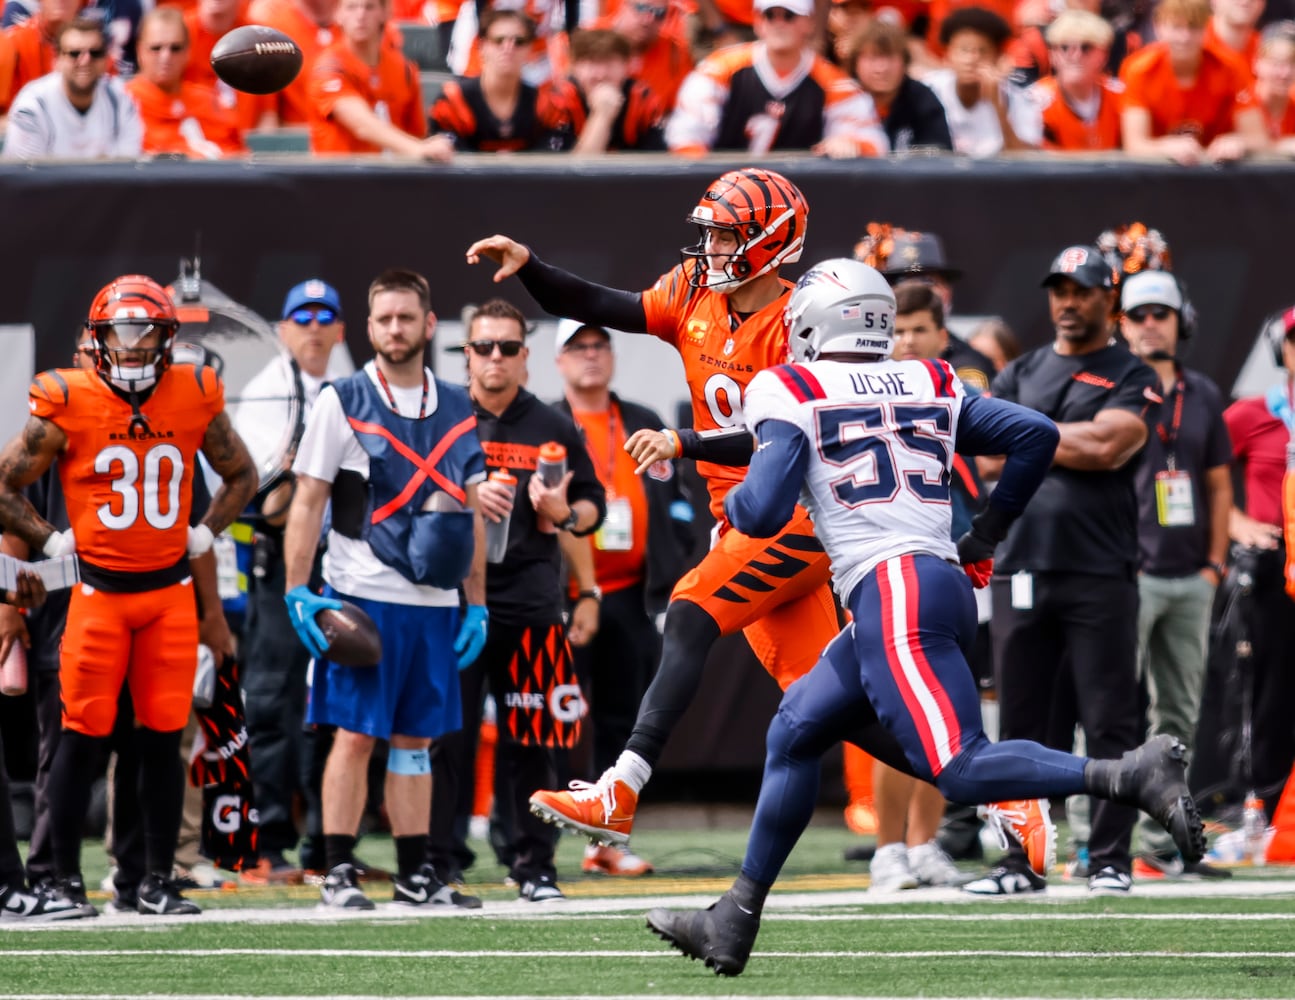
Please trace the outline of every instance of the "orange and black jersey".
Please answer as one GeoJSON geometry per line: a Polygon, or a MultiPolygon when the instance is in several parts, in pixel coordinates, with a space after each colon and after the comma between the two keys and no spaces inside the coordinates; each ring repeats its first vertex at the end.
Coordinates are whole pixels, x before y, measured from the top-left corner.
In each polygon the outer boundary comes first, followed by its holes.
{"type": "Polygon", "coordinates": [[[196,460],[210,422],[224,409],[223,387],[212,368],[175,363],[162,376],[140,407],[147,428],[132,432],[132,406],[97,375],[77,369],[57,369],[37,375],[30,388],[29,406],[33,415],[58,425],[68,440],[58,464],[68,516],[82,561],[115,573],[141,574],[173,567],[186,558],[189,517],[196,460]]]}
{"type": "Polygon", "coordinates": [[[574,144],[574,108],[580,103],[569,95],[555,92],[553,85],[546,83],[538,88],[523,83],[512,117],[506,120],[497,118],[485,100],[479,77],[459,77],[445,83],[440,95],[429,110],[435,132],[452,135],[459,151],[479,152],[566,151],[574,144]]]}
{"type": "MultiPolygon", "coordinates": [[[[664,106],[658,97],[646,84],[632,78],[626,80],[622,87],[624,101],[612,128],[607,150],[662,151],[666,149],[663,130],[664,106]]],[[[554,98],[571,112],[574,135],[577,139],[585,127],[589,112],[587,99],[580,87],[572,80],[566,79],[554,83],[554,98]]]]}
{"type": "Polygon", "coordinates": [[[1117,150],[1122,146],[1121,129],[1124,86],[1115,77],[1103,76],[1099,84],[1099,101],[1096,114],[1091,120],[1085,119],[1068,103],[1054,76],[1046,76],[1032,86],[1030,92],[1041,112],[1044,148],[1053,150],[1082,151],[1117,150]]]}
{"type": "Polygon", "coordinates": [[[859,155],[883,155],[890,144],[880,125],[874,103],[855,80],[823,58],[807,50],[795,71],[781,76],[773,67],[761,42],[726,47],[708,57],[688,76],[681,88],[665,134],[671,151],[694,156],[708,151],[741,150],[757,155],[780,150],[807,150],[826,138],[850,138],[859,155]]]}

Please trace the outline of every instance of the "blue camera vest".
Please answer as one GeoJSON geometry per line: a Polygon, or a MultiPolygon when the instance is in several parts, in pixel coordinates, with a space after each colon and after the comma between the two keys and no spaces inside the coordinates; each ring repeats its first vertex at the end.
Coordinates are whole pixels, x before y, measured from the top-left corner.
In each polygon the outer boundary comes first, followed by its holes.
{"type": "Polygon", "coordinates": [[[452,590],[468,575],[474,550],[472,510],[423,510],[435,493],[442,492],[461,505],[466,502],[465,485],[469,478],[485,473],[485,458],[476,433],[476,421],[467,391],[435,378],[437,403],[435,411],[422,418],[407,418],[393,412],[370,377],[362,370],[333,384],[349,424],[371,462],[361,518],[334,486],[334,529],[367,542],[380,560],[414,583],[452,590]]]}

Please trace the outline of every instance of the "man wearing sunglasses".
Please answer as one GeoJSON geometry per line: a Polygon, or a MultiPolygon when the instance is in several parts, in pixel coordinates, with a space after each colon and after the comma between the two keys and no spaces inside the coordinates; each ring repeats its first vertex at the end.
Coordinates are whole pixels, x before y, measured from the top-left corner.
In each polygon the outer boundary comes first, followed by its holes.
{"type": "MultiPolygon", "coordinates": [[[[992,382],[992,395],[1039,410],[1059,425],[1060,441],[1050,470],[1024,513],[995,550],[991,634],[1000,713],[1000,739],[1046,740],[1058,691],[1073,682],[1075,709],[1084,728],[1089,756],[1100,759],[1117,758],[1138,744],[1141,726],[1136,677],[1138,534],[1137,459],[1148,439],[1148,426],[1161,410],[1156,373],[1111,337],[1110,318],[1117,299],[1113,269],[1096,246],[1071,246],[1058,254],[1042,283],[1047,290],[1055,341],[1012,361],[992,382]]],[[[1089,892],[1124,894],[1132,887],[1130,841],[1136,813],[1130,807],[1093,800],[1089,892]]],[[[1047,882],[1030,869],[1022,852],[1013,845],[1007,856],[984,877],[964,887],[972,894],[997,896],[1043,892],[1047,882]]]]}
{"type": "MultiPolygon", "coordinates": [[[[1191,308],[1178,281],[1168,271],[1146,270],[1124,278],[1121,289],[1121,330],[1132,352],[1156,372],[1163,401],[1136,474],[1140,558],[1138,626],[1139,669],[1148,681],[1150,736],[1168,732],[1192,751],[1206,671],[1210,615],[1215,592],[1224,575],[1229,545],[1228,526],[1233,497],[1231,477],[1231,444],[1224,418],[1221,391],[1207,376],[1184,367],[1178,358],[1182,343],[1192,336],[1191,308]]],[[[1144,814],[1138,826],[1141,851],[1134,864],[1135,876],[1157,878],[1187,873],[1205,877],[1226,877],[1228,873],[1203,862],[1185,863],[1163,829],[1144,814]]]]}
{"type": "Polygon", "coordinates": [[[1120,149],[1120,115],[1122,87],[1105,69],[1115,31],[1105,19],[1087,11],[1071,9],[1062,12],[1046,30],[1052,73],[1033,85],[1028,92],[1041,109],[1043,149],[1087,152],[1120,149]]]}
{"type": "Polygon", "coordinates": [[[425,365],[425,352],[436,325],[426,278],[414,272],[392,268],[369,285],[367,330],[376,357],[359,372],[325,386],[310,414],[293,466],[297,482],[284,535],[285,597],[292,627],[315,659],[307,717],[311,725],[337,727],[322,781],[323,837],[328,873],[320,890],[323,905],[348,911],[375,908],[359,887],[353,852],[365,803],[369,762],[377,740],[388,741],[385,800],[395,843],[398,872],[393,878],[393,902],[412,907],[478,908],[481,902],[440,882],[427,861],[432,774],[431,743],[461,728],[458,672],[475,661],[486,641],[485,534],[477,491],[486,469],[467,392],[435,378],[425,365]],[[315,619],[322,609],[340,609],[345,598],[371,616],[383,640],[380,661],[368,666],[341,665],[328,659],[328,644],[315,619]],[[331,511],[321,597],[311,583],[326,509],[331,511]]]}
{"type": "Polygon", "coordinates": [[[182,12],[176,7],[159,7],[149,12],[141,21],[137,49],[139,71],[126,88],[138,105],[144,129],[143,149],[150,154],[174,154],[195,159],[217,159],[246,152],[235,110],[222,106],[215,88],[183,80],[190,53],[188,32],[182,12]]]}
{"type": "MultiPolygon", "coordinates": [[[[243,638],[243,687],[255,797],[260,817],[260,860],[256,868],[242,873],[243,880],[252,884],[300,882],[303,868],[324,869],[322,830],[318,828],[318,784],[302,788],[302,760],[308,758],[319,734],[303,732],[310,654],[296,638],[284,603],[285,585],[283,527],[296,482],[289,473],[283,482],[255,501],[236,526],[238,544],[248,546],[247,608],[243,638]],[[293,864],[284,854],[298,846],[298,831],[293,815],[293,798],[300,790],[309,804],[307,828],[309,850],[303,845],[302,865],[293,864]]],[[[303,420],[307,419],[328,375],[342,376],[333,354],[343,355],[344,327],[340,297],[335,288],[320,278],[310,278],[290,288],[285,298],[277,331],[289,357],[278,358],[248,383],[241,396],[249,404],[235,412],[235,425],[259,460],[283,445],[283,422],[266,418],[271,414],[288,413],[287,402],[300,382],[303,420]],[[270,402],[282,399],[282,410],[270,402]]],[[[311,580],[319,583],[317,562],[311,580]]]]}
{"type": "Polygon", "coordinates": [[[497,709],[496,785],[505,846],[500,852],[525,902],[542,903],[564,898],[556,880],[554,831],[528,811],[529,796],[555,781],[557,757],[578,740],[585,711],[569,642],[597,631],[601,598],[592,574],[592,558],[571,567],[582,588],[571,610],[570,630],[563,621],[562,556],[574,535],[580,544],[601,525],[605,512],[605,492],[574,421],[526,391],[528,353],[525,316],[510,302],[493,298],[475,309],[469,321],[465,349],[473,407],[488,471],[508,470],[517,480],[515,490],[489,480],[478,489],[483,516],[491,522],[508,521],[506,553],[485,572],[490,631],[479,659],[460,674],[465,726],[440,744],[436,765],[433,850],[435,864],[449,876],[469,858],[459,837],[451,830],[459,789],[472,773],[484,688],[488,685],[497,709]],[[553,441],[565,447],[567,472],[555,485],[536,474],[542,447],[553,441]]]}
{"type": "Polygon", "coordinates": [[[6,159],[62,158],[67,159],[132,158],[141,155],[143,128],[136,105],[121,82],[106,75],[108,53],[103,28],[99,21],[77,18],[66,24],[59,34],[56,71],[27,84],[13,100],[3,154],[6,159]]]}
{"type": "Polygon", "coordinates": [[[722,49],[701,62],[681,86],[674,112],[666,126],[666,141],[672,152],[688,155],[727,150],[759,154],[792,150],[809,150],[834,159],[884,155],[890,146],[879,121],[874,103],[853,78],[814,51],[812,41],[815,28],[813,0],[755,0],[757,41],[722,49]]]}

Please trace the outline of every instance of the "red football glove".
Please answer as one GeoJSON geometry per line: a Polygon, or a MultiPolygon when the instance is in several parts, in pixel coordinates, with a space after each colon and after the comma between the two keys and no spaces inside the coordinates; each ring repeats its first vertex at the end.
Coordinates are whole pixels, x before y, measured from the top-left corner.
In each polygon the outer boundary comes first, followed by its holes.
{"type": "Polygon", "coordinates": [[[963,565],[964,571],[976,589],[982,589],[988,585],[993,574],[994,558],[987,558],[963,565]]]}

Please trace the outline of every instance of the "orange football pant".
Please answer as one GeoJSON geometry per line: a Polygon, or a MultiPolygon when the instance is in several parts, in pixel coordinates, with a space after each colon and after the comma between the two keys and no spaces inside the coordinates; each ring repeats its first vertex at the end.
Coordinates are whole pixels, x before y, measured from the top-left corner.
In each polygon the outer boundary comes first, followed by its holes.
{"type": "Polygon", "coordinates": [[[60,673],[63,727],[91,736],[106,737],[112,732],[121,685],[128,682],[137,724],[159,732],[182,730],[189,717],[197,658],[198,633],[196,603],[192,583],[188,580],[161,589],[131,594],[106,593],[82,584],[73,588],[61,650],[60,673]]]}
{"type": "Polygon", "coordinates": [[[813,667],[822,651],[842,627],[830,587],[830,561],[815,538],[807,511],[798,506],[791,522],[773,539],[754,539],[730,528],[697,566],[680,579],[672,594],[672,600],[686,600],[698,605],[716,621],[723,635],[742,631],[758,659],[783,690],[813,667]]]}

